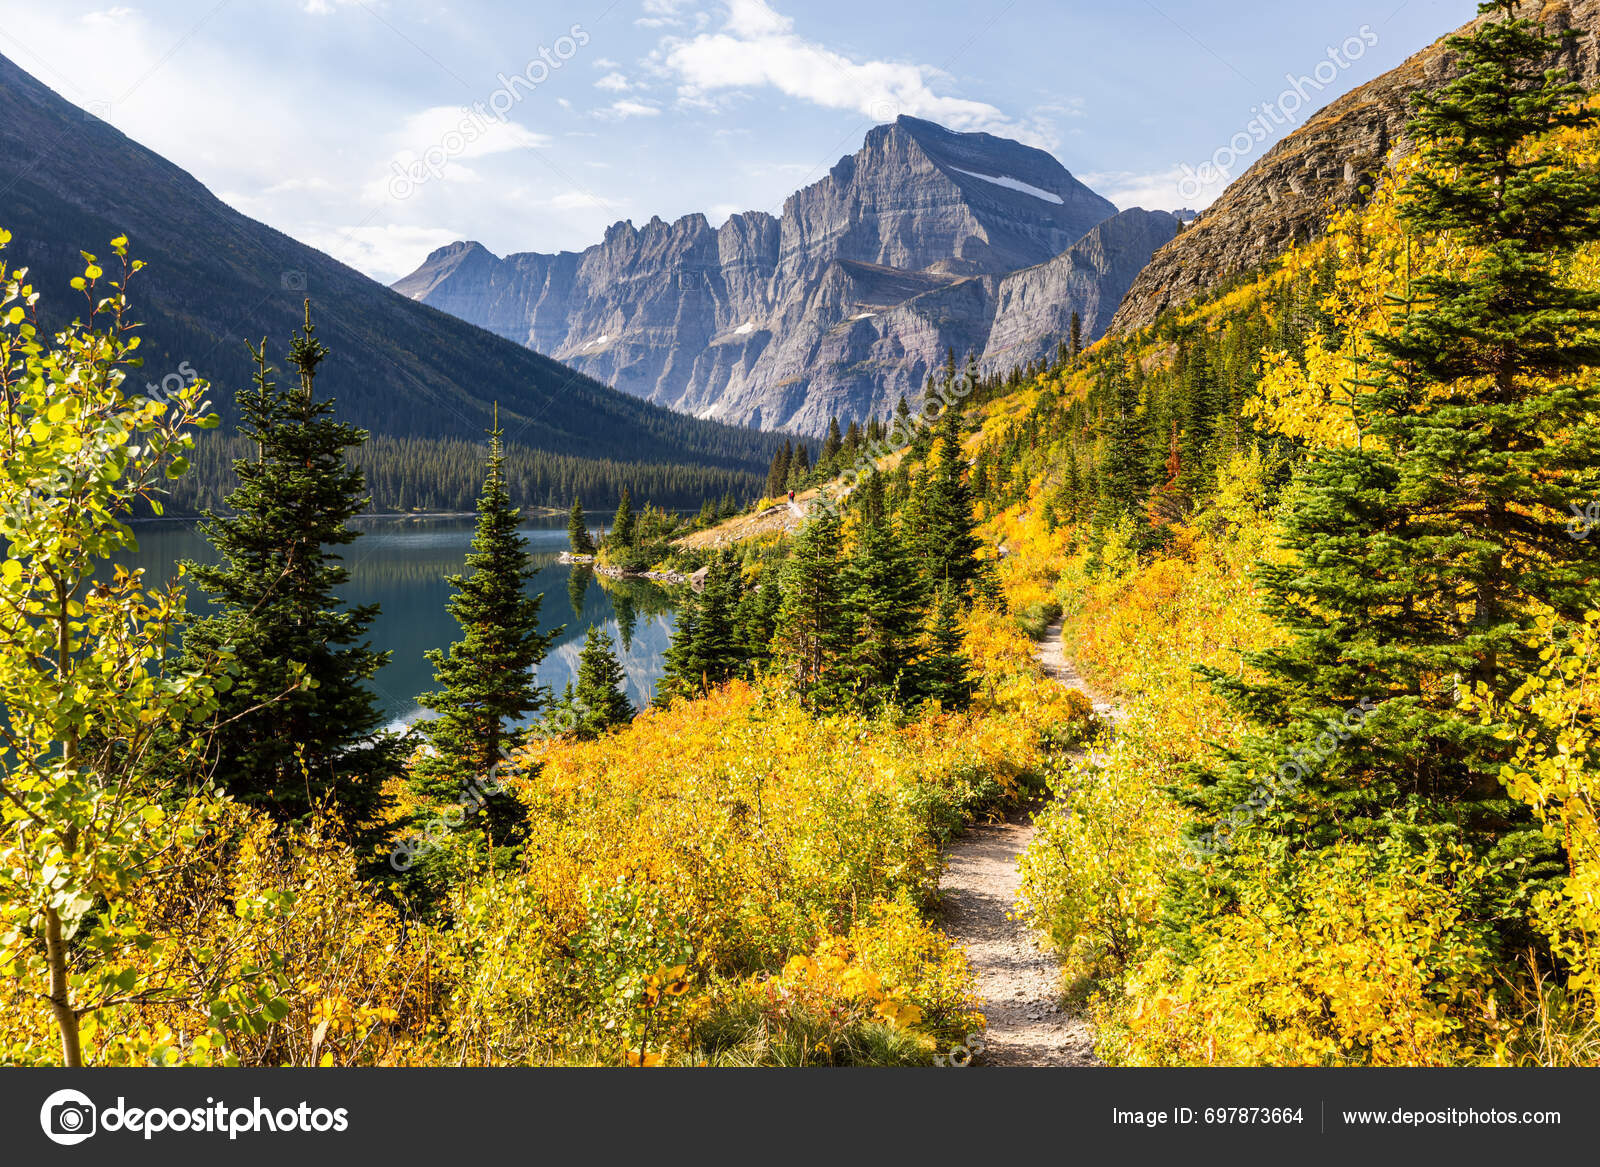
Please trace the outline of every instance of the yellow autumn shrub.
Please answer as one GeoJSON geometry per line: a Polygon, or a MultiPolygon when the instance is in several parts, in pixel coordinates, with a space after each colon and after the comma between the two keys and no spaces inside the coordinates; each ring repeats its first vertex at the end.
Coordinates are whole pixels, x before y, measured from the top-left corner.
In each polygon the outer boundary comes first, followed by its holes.
{"type": "Polygon", "coordinates": [[[1381,855],[1350,845],[1279,864],[1260,862],[1233,909],[1194,923],[1188,936],[1189,954],[1180,962],[1168,951],[1152,952],[1133,969],[1116,997],[1097,1001],[1100,1051],[1118,1063],[1136,1065],[1451,1065],[1473,1060],[1485,1036],[1479,1024],[1494,986],[1494,937],[1467,907],[1486,870],[1463,853],[1439,851],[1417,856],[1398,847],[1381,855]]]}

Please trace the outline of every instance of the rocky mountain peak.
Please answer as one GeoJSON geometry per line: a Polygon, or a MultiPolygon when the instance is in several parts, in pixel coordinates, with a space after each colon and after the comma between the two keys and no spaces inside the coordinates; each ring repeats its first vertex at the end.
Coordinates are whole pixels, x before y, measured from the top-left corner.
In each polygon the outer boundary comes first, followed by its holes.
{"type": "MultiPolygon", "coordinates": [[[[1045,151],[990,134],[954,132],[922,119],[903,117],[869,130],[860,149],[786,199],[780,216],[754,210],[732,216],[716,230],[698,212],[669,223],[655,216],[641,228],[618,222],[581,255],[433,256],[396,289],[550,355],[630,393],[700,416],[821,433],[831,415],[862,420],[891,411],[901,394],[915,395],[948,346],[986,356],[1002,290],[1012,273],[1030,272],[1007,313],[1005,358],[1021,362],[1056,346],[1058,314],[1042,305],[1057,278],[1069,281],[1060,298],[1067,317],[1077,308],[1095,336],[1139,263],[1138,241],[1101,263],[1086,254],[1061,267],[1048,266],[1118,212],[1045,151]]],[[[1152,248],[1165,241],[1158,230],[1131,233],[1152,248]]]]}

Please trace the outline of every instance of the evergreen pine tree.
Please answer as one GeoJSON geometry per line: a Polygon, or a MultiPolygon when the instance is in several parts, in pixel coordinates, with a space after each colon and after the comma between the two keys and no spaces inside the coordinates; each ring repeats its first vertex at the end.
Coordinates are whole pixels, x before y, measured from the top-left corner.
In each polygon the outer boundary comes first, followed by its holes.
{"type": "Polygon", "coordinates": [[[971,585],[978,573],[977,553],[982,544],[976,533],[973,493],[965,477],[966,463],[960,442],[960,410],[953,405],[940,420],[937,462],[929,468],[918,515],[921,526],[917,534],[924,571],[924,581],[929,591],[946,586],[959,604],[970,598],[971,585]]]}
{"type": "Polygon", "coordinates": [[[799,489],[805,486],[810,476],[811,470],[809,451],[807,445],[803,442],[796,445],[791,465],[789,483],[791,489],[799,489]]]}
{"type": "Polygon", "coordinates": [[[741,656],[752,671],[757,670],[771,660],[772,648],[782,596],[781,586],[770,576],[766,582],[744,590],[739,603],[736,615],[741,656]]]}
{"type": "Polygon", "coordinates": [[[853,497],[853,506],[862,517],[854,548],[844,571],[843,601],[851,635],[848,647],[847,684],[854,688],[859,700],[869,702],[885,697],[903,697],[913,680],[911,666],[919,651],[918,637],[924,619],[923,594],[916,578],[913,562],[888,516],[880,476],[868,477],[853,497]]]}
{"type": "Polygon", "coordinates": [[[898,399],[893,426],[893,440],[896,448],[910,441],[914,432],[910,408],[905,396],[901,395],[898,399]]]}
{"type": "Polygon", "coordinates": [[[242,434],[256,444],[256,457],[234,464],[239,486],[226,497],[230,515],[209,514],[199,528],[221,557],[218,565],[186,564],[187,571],[217,611],[187,628],[183,669],[196,668],[225,649],[236,656],[236,681],[219,699],[218,722],[211,737],[216,775],[234,797],[288,819],[304,818],[318,803],[331,802],[339,819],[364,845],[377,840],[366,828],[386,805],[382,787],[401,768],[402,739],[382,731],[386,718],[368,684],[389,657],[371,649],[365,638],[378,606],[346,607],[337,594],[350,577],[336,550],[359,537],[347,524],[368,504],[362,473],[346,462],[346,452],[366,440],[365,432],[333,420],[334,401],[317,399],[313,381],[328,350],[316,337],[307,300],[303,330],[290,343],[289,359],[299,383],[284,390],[272,381],[264,343],[252,352],[257,365],[252,388],[238,394],[242,434]]]}
{"type": "Polygon", "coordinates": [[[1101,476],[1103,521],[1112,522],[1141,512],[1147,489],[1146,473],[1148,454],[1144,420],[1139,414],[1139,387],[1119,358],[1109,374],[1109,408],[1105,422],[1105,453],[1101,476]]]}
{"type": "Polygon", "coordinates": [[[766,493],[766,497],[776,497],[786,492],[792,451],[792,442],[788,442],[785,446],[775,451],[768,475],[766,493]]]}
{"type": "Polygon", "coordinates": [[[839,517],[830,509],[820,507],[793,537],[789,557],[784,566],[782,596],[774,642],[775,652],[803,698],[828,701],[839,695],[841,664],[847,645],[840,571],[841,533],[839,517]]]}
{"type": "MultiPolygon", "coordinates": [[[[1248,827],[1295,849],[1352,841],[1464,839],[1508,876],[1488,906],[1509,948],[1532,942],[1514,921],[1526,919],[1527,882],[1564,875],[1550,842],[1500,785],[1508,728],[1459,707],[1458,692],[1481,688],[1504,702],[1539,665],[1536,626],[1542,614],[1575,623],[1592,604],[1592,582],[1600,572],[1600,546],[1567,537],[1565,509],[1572,500],[1592,498],[1600,479],[1595,383],[1569,379],[1571,370],[1600,363],[1600,297],[1565,283],[1574,251],[1600,238],[1600,177],[1532,138],[1553,128],[1591,124],[1594,114],[1571,106],[1579,92],[1542,69],[1559,45],[1506,4],[1491,5],[1502,17],[1451,41],[1461,73],[1434,96],[1421,98],[1414,128],[1426,164],[1405,188],[1401,214],[1418,231],[1449,231],[1468,261],[1417,280],[1388,333],[1373,337],[1384,358],[1365,379],[1367,439],[1356,448],[1323,451],[1305,472],[1283,527],[1289,562],[1263,566],[1268,611],[1292,636],[1282,647],[1252,658],[1261,680],[1212,679],[1260,728],[1199,780],[1192,799],[1213,844],[1251,800],[1259,774],[1276,775],[1273,796],[1246,818],[1248,827]]],[[[1191,901],[1205,892],[1191,879],[1181,895],[1191,901]]],[[[1216,868],[1226,881],[1230,851],[1224,847],[1216,868]]]]}
{"type": "Polygon", "coordinates": [[[445,606],[461,630],[461,638],[444,650],[430,650],[426,655],[440,689],[418,696],[418,704],[436,715],[417,726],[429,744],[428,754],[413,766],[411,783],[418,807],[419,829],[442,810],[458,805],[467,811],[461,842],[476,843],[479,836],[502,859],[519,843],[526,826],[522,806],[510,793],[497,789],[495,772],[517,737],[517,725],[542,706],[542,695],[532,672],[559,634],[540,632],[541,595],[526,594],[534,572],[525,538],[519,533],[520,511],[512,506],[504,477],[503,433],[495,421],[467,571],[448,578],[454,593],[445,606]]]}
{"type": "Polygon", "coordinates": [[[820,454],[819,465],[828,466],[836,459],[843,447],[843,439],[837,416],[832,416],[830,420],[820,454]]]}
{"type": "Polygon", "coordinates": [[[739,563],[730,550],[724,550],[708,567],[702,591],[688,600],[680,610],[672,644],[666,656],[662,681],[657,690],[665,699],[697,695],[738,675],[748,657],[738,620],[742,587],[739,563]]]}
{"type": "Polygon", "coordinates": [[[597,625],[590,625],[579,659],[577,681],[570,703],[576,715],[576,733],[583,738],[596,737],[613,727],[628,723],[635,713],[624,689],[625,676],[609,639],[597,625]]]}
{"type": "Polygon", "coordinates": [[[1071,313],[1070,332],[1070,358],[1075,362],[1082,351],[1081,316],[1076,310],[1071,313]]]}
{"type": "Polygon", "coordinates": [[[702,680],[698,671],[695,641],[699,624],[700,597],[691,592],[678,606],[671,641],[662,658],[662,673],[655,686],[653,703],[664,708],[674,700],[694,697],[702,691],[702,680]]]}
{"type": "Polygon", "coordinates": [[[633,509],[631,491],[625,485],[613,520],[611,538],[620,548],[632,548],[636,535],[637,517],[633,509]]]}
{"type": "Polygon", "coordinates": [[[940,586],[934,594],[931,617],[926,634],[926,650],[919,669],[918,695],[926,699],[938,700],[945,709],[963,709],[970,703],[974,687],[970,663],[965,654],[959,620],[959,604],[952,588],[940,586]]]}
{"type": "Polygon", "coordinates": [[[569,514],[568,532],[570,548],[573,554],[592,555],[596,550],[590,534],[586,518],[580,500],[575,499],[569,514]]]}

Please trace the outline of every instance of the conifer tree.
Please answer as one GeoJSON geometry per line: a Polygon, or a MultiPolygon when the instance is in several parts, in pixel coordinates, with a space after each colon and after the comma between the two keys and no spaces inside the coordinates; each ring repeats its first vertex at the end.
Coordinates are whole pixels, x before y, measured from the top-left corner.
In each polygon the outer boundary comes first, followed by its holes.
{"type": "Polygon", "coordinates": [[[633,546],[636,535],[637,517],[633,509],[631,490],[625,486],[612,524],[611,537],[619,547],[628,548],[633,546]]]}
{"type": "Polygon", "coordinates": [[[854,548],[844,571],[843,601],[851,635],[848,648],[847,680],[864,703],[883,697],[903,697],[914,681],[911,666],[919,651],[918,637],[924,618],[924,596],[916,577],[913,563],[887,513],[880,476],[872,475],[859,488],[851,503],[861,518],[854,548]]]}
{"type": "Polygon", "coordinates": [[[940,587],[934,594],[931,617],[926,631],[926,650],[920,666],[919,696],[937,701],[946,709],[963,709],[970,703],[974,687],[970,662],[965,653],[959,621],[959,604],[952,588],[940,587]]]}
{"type": "Polygon", "coordinates": [[[847,644],[840,571],[841,533],[839,517],[829,508],[819,508],[793,537],[791,550],[783,572],[783,597],[778,616],[774,645],[777,655],[803,697],[825,702],[839,695],[841,663],[847,644]]]}
{"type": "Polygon", "coordinates": [[[701,594],[689,598],[682,606],[658,691],[666,700],[679,696],[694,696],[739,674],[747,656],[739,629],[738,610],[741,588],[739,564],[730,551],[724,550],[709,566],[701,594]]]}
{"type": "Polygon", "coordinates": [[[1062,495],[1067,523],[1075,524],[1080,518],[1083,512],[1083,498],[1084,492],[1079,460],[1076,448],[1070,448],[1066,454],[1066,475],[1062,495]]]}
{"type": "Polygon", "coordinates": [[[1591,124],[1594,114],[1573,106],[1579,92],[1542,68],[1560,45],[1505,4],[1491,4],[1500,17],[1451,42],[1461,73],[1420,104],[1414,127],[1424,162],[1403,192],[1402,214],[1413,230],[1449,231],[1465,262],[1416,281],[1388,331],[1372,337],[1383,357],[1364,378],[1366,439],[1357,448],[1322,451],[1304,474],[1283,529],[1290,560],[1262,569],[1268,611],[1291,636],[1281,648],[1255,655],[1256,682],[1213,675],[1213,682],[1252,718],[1259,731],[1200,779],[1193,798],[1209,840],[1253,791],[1256,773],[1294,772],[1247,826],[1297,849],[1348,841],[1464,839],[1508,876],[1485,912],[1498,916],[1506,945],[1519,948],[1531,939],[1517,930],[1530,881],[1560,875],[1550,844],[1499,784],[1508,728],[1459,707],[1460,690],[1484,690],[1504,702],[1539,667],[1536,625],[1542,613],[1575,623],[1592,604],[1592,582],[1600,572],[1600,546],[1566,535],[1566,507],[1600,486],[1596,385],[1571,371],[1600,364],[1600,297],[1567,284],[1572,253],[1600,238],[1600,178],[1534,137],[1556,128],[1591,124]]]}
{"type": "Polygon", "coordinates": [[[314,376],[329,350],[316,336],[307,300],[303,327],[289,345],[288,361],[298,375],[297,384],[280,389],[266,360],[266,342],[251,350],[257,365],[252,387],[238,394],[242,434],[256,445],[256,457],[235,463],[239,485],[226,499],[231,514],[209,513],[199,529],[221,556],[219,565],[187,564],[187,570],[217,611],[190,626],[185,637],[184,668],[199,668],[227,644],[237,656],[236,684],[219,698],[218,721],[212,740],[216,775],[234,797],[288,819],[304,818],[318,803],[331,802],[342,824],[365,843],[376,839],[364,829],[384,807],[383,784],[400,772],[402,746],[398,736],[384,732],[385,716],[368,684],[388,658],[365,640],[378,606],[346,607],[337,594],[350,577],[337,550],[359,537],[348,525],[368,504],[362,472],[346,463],[347,451],[365,441],[366,432],[333,420],[334,401],[317,399],[314,376]]]}
{"type": "Polygon", "coordinates": [[[792,442],[786,442],[785,446],[775,451],[768,475],[766,493],[766,497],[776,497],[786,492],[792,453],[792,442]]]}
{"type": "Polygon", "coordinates": [[[577,682],[569,704],[576,714],[575,731],[583,739],[596,737],[613,727],[628,723],[634,715],[634,709],[625,692],[625,676],[608,637],[598,626],[591,624],[580,652],[577,682]]]}
{"type": "Polygon", "coordinates": [[[1081,316],[1076,310],[1071,313],[1070,332],[1070,359],[1075,362],[1082,351],[1081,316]]]}
{"type": "Polygon", "coordinates": [[[919,536],[925,583],[930,593],[936,588],[947,587],[958,604],[970,598],[971,585],[978,573],[977,553],[982,544],[977,535],[973,493],[965,476],[967,467],[960,440],[960,411],[953,405],[940,420],[937,462],[929,468],[918,515],[921,526],[919,536]]]}
{"type": "Polygon", "coordinates": [[[1142,508],[1148,485],[1146,478],[1147,447],[1144,421],[1139,412],[1139,391],[1136,383],[1119,358],[1109,374],[1109,409],[1105,423],[1105,458],[1101,472],[1102,522],[1111,522],[1138,513],[1142,508]]]}
{"type": "Polygon", "coordinates": [[[503,434],[497,422],[493,428],[475,535],[464,573],[448,578],[454,593],[445,606],[461,630],[461,638],[444,650],[430,650],[426,655],[440,689],[418,696],[418,704],[437,715],[418,725],[431,750],[413,766],[412,786],[419,808],[419,826],[452,805],[465,808],[464,843],[477,843],[479,835],[503,859],[517,845],[526,826],[521,806],[509,792],[498,790],[497,769],[518,736],[518,724],[542,707],[544,697],[533,672],[561,630],[543,634],[540,629],[541,595],[526,594],[534,572],[526,540],[519,532],[520,511],[512,506],[504,477],[503,434]]]}
{"type": "Polygon", "coordinates": [[[796,445],[790,469],[789,486],[792,490],[804,487],[811,473],[811,467],[808,446],[802,441],[796,445]]]}
{"type": "Polygon", "coordinates": [[[595,551],[595,546],[589,531],[586,517],[582,508],[580,500],[575,499],[570,512],[568,525],[569,543],[572,553],[582,555],[592,555],[595,551]]]}
{"type": "Polygon", "coordinates": [[[674,700],[693,697],[699,693],[702,687],[700,675],[696,671],[695,639],[699,622],[699,597],[691,593],[677,608],[672,638],[662,658],[662,674],[655,684],[653,703],[664,708],[674,700]]]}
{"type": "Polygon", "coordinates": [[[741,655],[749,668],[758,669],[772,658],[772,645],[782,598],[782,589],[770,574],[767,581],[745,589],[740,599],[736,615],[741,655]]]}
{"type": "Polygon", "coordinates": [[[913,436],[914,427],[912,423],[910,407],[904,395],[898,398],[893,426],[894,445],[898,447],[910,441],[913,436]]]}
{"type": "Polygon", "coordinates": [[[825,466],[831,465],[832,461],[838,456],[843,447],[843,439],[837,416],[832,416],[830,420],[821,450],[819,464],[825,466]]]}

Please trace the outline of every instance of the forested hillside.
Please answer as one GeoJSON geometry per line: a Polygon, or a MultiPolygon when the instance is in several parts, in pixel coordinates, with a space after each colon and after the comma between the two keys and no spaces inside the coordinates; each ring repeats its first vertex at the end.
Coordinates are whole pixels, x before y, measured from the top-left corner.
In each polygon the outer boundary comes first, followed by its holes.
{"type": "Polygon", "coordinates": [[[1458,46],[1466,77],[1419,109],[1420,152],[1389,169],[1369,203],[1338,218],[1328,238],[1293,252],[1269,273],[1097,349],[991,416],[980,462],[994,531],[1016,551],[1002,569],[1011,597],[1065,615],[1070,653],[1130,711],[1103,760],[1064,774],[1026,867],[1026,901],[1091,1004],[1104,1057],[1132,1064],[1324,1064],[1591,1063],[1596,1054],[1594,661],[1600,555],[1590,537],[1600,457],[1596,442],[1597,130],[1592,106],[1567,107],[1575,92],[1540,86],[1541,44],[1529,25],[1497,24],[1458,46]]]}
{"type": "MultiPolygon", "coordinates": [[[[106,240],[126,235],[132,254],[148,265],[141,275],[138,384],[162,394],[202,377],[212,384],[212,402],[230,428],[239,417],[234,399],[254,370],[247,345],[289,333],[312,298],[332,352],[322,378],[344,418],[386,438],[481,441],[497,405],[517,446],[570,458],[658,465],[648,476],[666,485],[673,464],[681,481],[696,466],[743,472],[765,465],[773,443],[755,431],[705,422],[639,401],[547,358],[397,294],[323,254],[229,208],[188,174],[57,95],[6,59],[0,57],[0,154],[9,160],[11,176],[0,198],[0,223],[13,234],[8,261],[30,270],[47,326],[61,325],[90,306],[66,287],[84,269],[80,249],[107,258],[106,240]]],[[[528,459],[541,490],[565,477],[605,475],[607,492],[620,493],[622,479],[594,466],[581,472],[557,470],[562,463],[528,459]]],[[[439,481],[416,487],[457,507],[469,501],[439,481]]],[[[448,462],[447,447],[437,447],[425,462],[448,462]]]]}
{"type": "MultiPolygon", "coordinates": [[[[624,490],[668,508],[686,509],[730,495],[742,503],[761,494],[764,478],[754,469],[669,461],[634,462],[624,458],[583,457],[513,445],[507,453],[507,476],[513,496],[525,507],[565,509],[576,499],[595,507],[615,507],[624,490]]],[[[485,444],[462,439],[389,436],[378,433],[350,453],[351,462],[361,468],[372,497],[371,511],[382,513],[463,513],[472,510],[480,485],[485,444]]],[[[233,462],[253,453],[249,442],[236,436],[208,441],[194,452],[191,472],[172,484],[164,508],[168,516],[191,515],[220,507],[236,484],[233,462]]]]}

